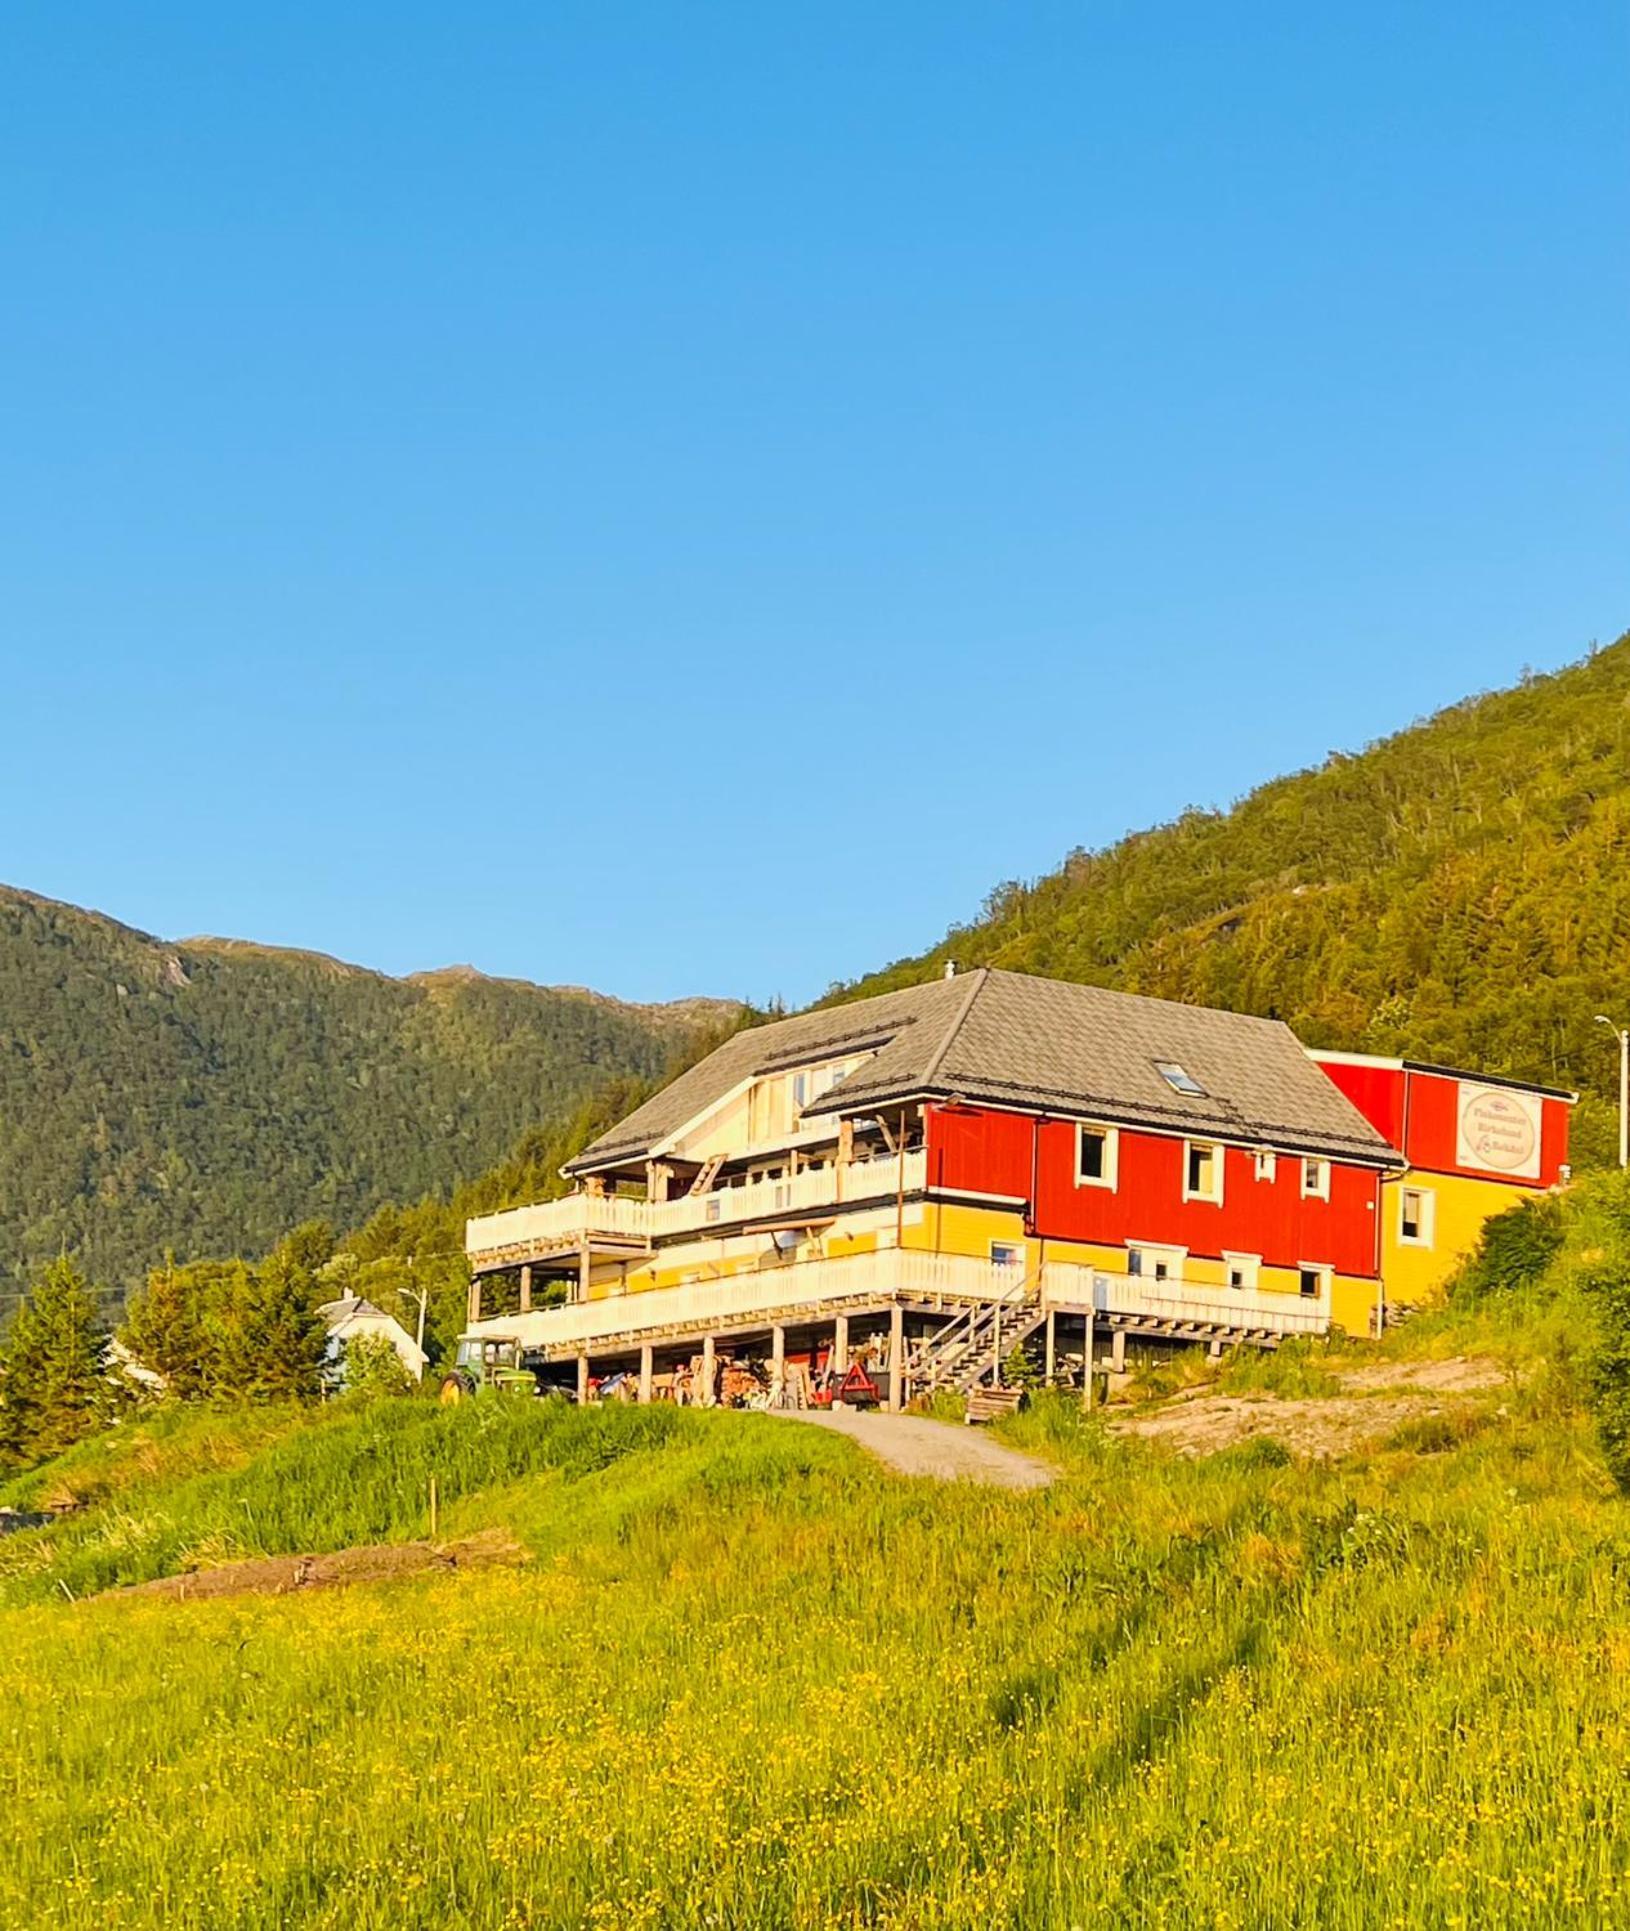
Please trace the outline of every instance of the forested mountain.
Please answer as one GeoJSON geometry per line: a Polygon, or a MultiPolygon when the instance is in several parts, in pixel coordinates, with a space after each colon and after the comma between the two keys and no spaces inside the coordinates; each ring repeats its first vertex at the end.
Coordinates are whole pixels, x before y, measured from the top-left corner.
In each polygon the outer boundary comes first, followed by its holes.
{"type": "Polygon", "coordinates": [[[832,993],[849,999],[937,975],[951,958],[963,966],[989,964],[1285,1018],[1309,1044],[1417,1056],[1576,1086],[1587,1094],[1576,1120],[1575,1151],[1585,1159],[1606,1151],[1617,1054],[1596,1012],[1630,1022],[1630,635],[1555,675],[1526,677],[1515,689],[1468,699],[1388,739],[1263,786],[1227,811],[1198,810],[1100,851],[1075,850],[1052,875],[994,889],[977,921],[952,929],[936,948],[832,993]]]}
{"type": "Polygon", "coordinates": [[[386,1200],[412,1199],[476,1176],[504,1157],[524,1132],[566,1117],[613,1079],[650,1079],[737,1008],[709,999],[638,1008],[575,989],[550,989],[457,969],[398,980],[315,955],[206,939],[166,944],[107,918],[0,887],[0,1282],[67,1248],[104,1285],[126,1284],[164,1254],[259,1254],[292,1224],[318,1216],[353,1226],[386,1200]]]}

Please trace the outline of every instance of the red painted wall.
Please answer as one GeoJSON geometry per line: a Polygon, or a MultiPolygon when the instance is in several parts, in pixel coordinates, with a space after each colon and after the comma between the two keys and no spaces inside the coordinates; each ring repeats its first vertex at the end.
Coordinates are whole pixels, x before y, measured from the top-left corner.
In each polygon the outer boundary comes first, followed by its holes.
{"type": "Polygon", "coordinates": [[[1544,1188],[1558,1183],[1561,1166],[1567,1162],[1570,1106],[1566,1101],[1547,1097],[1541,1099],[1541,1145],[1538,1177],[1502,1175],[1458,1164],[1458,1090],[1461,1080],[1449,1075],[1394,1068],[1320,1062],[1322,1069],[1355,1105],[1415,1167],[1427,1171],[1499,1180],[1508,1184],[1544,1188]]]}
{"type": "Polygon", "coordinates": [[[1075,1183],[1076,1144],[1074,1123],[968,1108],[929,1108],[927,1137],[930,1186],[1032,1199],[1031,1231],[1046,1238],[1118,1245],[1131,1241],[1173,1244],[1200,1256],[1217,1257],[1226,1251],[1260,1255],[1267,1265],[1293,1267],[1303,1262],[1331,1265],[1340,1273],[1374,1278],[1376,1267],[1378,1177],[1371,1169],[1332,1163],[1329,1201],[1301,1198],[1299,1159],[1281,1155],[1273,1181],[1256,1180],[1253,1154],[1241,1148],[1225,1148],[1223,1203],[1183,1201],[1184,1155],[1182,1139],[1125,1128],[1120,1129],[1115,1190],[1075,1183]]]}

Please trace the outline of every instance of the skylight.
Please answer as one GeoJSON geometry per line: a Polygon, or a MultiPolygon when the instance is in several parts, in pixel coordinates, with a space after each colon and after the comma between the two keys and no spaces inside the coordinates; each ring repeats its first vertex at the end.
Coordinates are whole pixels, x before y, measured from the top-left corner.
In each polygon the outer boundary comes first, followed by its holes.
{"type": "Polygon", "coordinates": [[[1155,1069],[1165,1081],[1175,1092],[1192,1097],[1208,1097],[1207,1089],[1177,1062],[1154,1062],[1155,1069]]]}

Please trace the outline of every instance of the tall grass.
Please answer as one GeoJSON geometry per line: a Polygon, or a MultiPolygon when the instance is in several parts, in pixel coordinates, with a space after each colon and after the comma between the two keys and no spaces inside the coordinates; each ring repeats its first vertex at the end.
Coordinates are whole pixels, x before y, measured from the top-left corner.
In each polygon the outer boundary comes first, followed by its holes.
{"type": "Polygon", "coordinates": [[[1630,1658],[1630,1534],[1577,1415],[1490,1411],[1476,1433],[1324,1469],[1253,1451],[1191,1464],[1110,1438],[1069,1401],[1042,1401],[1012,1428],[1066,1471],[1052,1490],[1020,1494],[889,1478],[846,1441],[771,1418],[478,1404],[450,1413],[406,1405],[296,1428],[239,1469],[125,1490],[111,1505],[173,1528],[124,1552],[58,1528],[30,1588],[177,1559],[178,1540],[231,1529],[268,1547],[415,1532],[423,1477],[441,1471],[451,1531],[503,1519],[536,1551],[531,1566],[321,1596],[170,1604],[116,1598],[19,1606],[1,1614],[0,1926],[326,1928],[562,1926],[807,1927],[1578,1924],[1623,1922],[1630,1849],[1620,1822],[1630,1737],[1619,1673],[1630,1658]]]}

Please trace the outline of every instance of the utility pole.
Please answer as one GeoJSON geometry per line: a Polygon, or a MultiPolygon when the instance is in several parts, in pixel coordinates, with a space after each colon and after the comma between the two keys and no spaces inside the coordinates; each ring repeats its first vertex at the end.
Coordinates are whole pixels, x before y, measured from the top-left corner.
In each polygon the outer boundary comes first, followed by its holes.
{"type": "Polygon", "coordinates": [[[1620,1052],[1619,1087],[1619,1164],[1622,1169],[1630,1168],[1630,1028],[1621,1027],[1604,1015],[1596,1014],[1595,1021],[1608,1027],[1617,1036],[1620,1052]]]}
{"type": "Polygon", "coordinates": [[[407,1286],[403,1291],[406,1296],[416,1299],[418,1308],[416,1341],[419,1352],[420,1367],[416,1378],[423,1379],[424,1343],[428,1290],[417,1282],[414,1273],[417,1257],[415,1253],[409,1256],[407,1262],[409,1281],[407,1286]]]}

